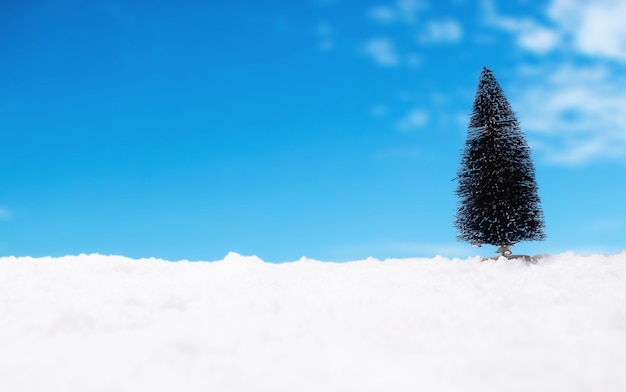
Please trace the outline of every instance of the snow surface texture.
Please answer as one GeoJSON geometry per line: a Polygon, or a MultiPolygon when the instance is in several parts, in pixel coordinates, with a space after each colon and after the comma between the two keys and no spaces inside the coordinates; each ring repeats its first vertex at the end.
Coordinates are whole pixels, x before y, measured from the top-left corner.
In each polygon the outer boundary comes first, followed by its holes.
{"type": "Polygon", "coordinates": [[[86,255],[57,258],[0,258],[0,391],[412,391],[626,391],[626,252],[612,256],[580,256],[569,253],[546,258],[535,264],[505,260],[480,262],[478,257],[465,260],[438,258],[428,259],[368,260],[346,263],[330,263],[303,259],[294,263],[273,264],[231,253],[220,262],[170,262],[153,259],[134,260],[116,256],[86,255]]]}

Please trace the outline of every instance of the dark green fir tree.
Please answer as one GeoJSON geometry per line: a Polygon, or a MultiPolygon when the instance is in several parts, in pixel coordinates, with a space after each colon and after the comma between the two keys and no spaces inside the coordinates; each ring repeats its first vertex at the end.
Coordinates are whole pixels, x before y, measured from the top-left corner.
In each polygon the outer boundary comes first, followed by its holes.
{"type": "Polygon", "coordinates": [[[508,247],[522,241],[536,241],[545,239],[543,214],[541,210],[534,170],[529,147],[514,113],[500,86],[491,71],[485,67],[481,73],[468,129],[466,145],[462,154],[461,165],[457,175],[459,204],[455,224],[459,233],[458,240],[476,245],[489,244],[501,247],[498,251],[510,254],[508,247]]]}

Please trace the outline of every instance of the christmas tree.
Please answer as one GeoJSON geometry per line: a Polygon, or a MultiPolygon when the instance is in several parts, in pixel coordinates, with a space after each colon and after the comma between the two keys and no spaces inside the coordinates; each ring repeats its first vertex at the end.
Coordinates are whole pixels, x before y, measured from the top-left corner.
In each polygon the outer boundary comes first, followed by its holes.
{"type": "Polygon", "coordinates": [[[511,254],[508,247],[522,241],[535,241],[545,239],[543,215],[538,194],[534,168],[530,154],[530,150],[514,113],[499,84],[490,70],[485,67],[481,73],[468,130],[466,143],[457,177],[459,204],[455,224],[459,232],[458,240],[471,243],[475,245],[490,244],[500,247],[499,252],[511,254]]]}

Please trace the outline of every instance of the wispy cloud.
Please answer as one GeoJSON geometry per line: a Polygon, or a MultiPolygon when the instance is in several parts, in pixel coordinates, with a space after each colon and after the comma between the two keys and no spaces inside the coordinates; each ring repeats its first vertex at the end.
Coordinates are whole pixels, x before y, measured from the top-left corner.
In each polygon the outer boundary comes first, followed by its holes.
{"type": "Polygon", "coordinates": [[[626,25],[624,21],[626,17],[626,2],[619,0],[590,1],[586,0],[553,0],[548,8],[547,14],[553,22],[557,24],[561,35],[565,36],[575,50],[582,54],[607,58],[626,62],[626,25]]]}
{"type": "Polygon", "coordinates": [[[429,114],[426,110],[419,108],[414,108],[409,113],[396,124],[398,129],[402,131],[410,131],[419,129],[428,124],[430,118],[429,114]]]}
{"type": "Polygon", "coordinates": [[[394,67],[400,65],[400,60],[392,40],[385,38],[374,38],[367,42],[364,49],[365,53],[369,56],[379,65],[387,67],[394,67]]]}
{"type": "MultiPolygon", "coordinates": [[[[523,55],[509,91],[511,100],[525,131],[539,158],[556,164],[573,165],[603,160],[626,160],[626,78],[621,69],[626,63],[626,25],[622,22],[626,17],[626,2],[618,0],[550,0],[533,15],[507,15],[497,8],[496,0],[481,0],[480,4],[482,24],[505,33],[523,55]]],[[[417,66],[428,53],[428,45],[456,43],[463,40],[473,26],[469,21],[463,25],[451,18],[434,19],[429,15],[428,4],[417,0],[400,0],[369,8],[369,18],[382,24],[403,24],[406,35],[417,37],[413,47],[406,47],[406,40],[392,40],[391,36],[370,39],[365,46],[365,52],[376,64],[386,67],[417,66]]],[[[417,107],[395,123],[396,128],[403,131],[418,130],[431,122],[438,123],[438,111],[429,113],[417,107]]]]}
{"type": "Polygon", "coordinates": [[[422,56],[419,51],[420,45],[445,44],[459,42],[463,36],[463,31],[459,22],[451,18],[437,19],[428,19],[429,6],[426,1],[418,0],[398,0],[386,5],[379,5],[368,9],[367,15],[369,19],[384,25],[398,24],[402,25],[406,35],[417,37],[412,46],[397,46],[388,38],[371,38],[365,46],[365,52],[381,66],[406,66],[414,69],[422,63],[422,56]]]}
{"type": "Polygon", "coordinates": [[[520,49],[540,56],[552,51],[557,56],[553,58],[546,58],[541,67],[521,66],[517,91],[514,102],[525,130],[531,133],[531,141],[536,149],[550,161],[562,164],[582,164],[601,159],[626,159],[626,78],[615,64],[626,63],[626,25],[622,23],[626,15],[626,2],[611,0],[598,1],[578,0],[552,0],[544,10],[544,19],[550,22],[549,26],[535,19],[510,17],[499,14],[492,0],[482,0],[482,5],[485,21],[490,26],[502,29],[512,34],[520,49]]]}
{"type": "Polygon", "coordinates": [[[482,0],[485,21],[492,26],[500,28],[516,35],[518,44],[523,48],[540,53],[544,53],[556,48],[564,48],[586,56],[595,56],[622,61],[626,61],[626,26],[623,22],[626,17],[626,2],[619,0],[592,1],[588,0],[552,0],[545,11],[545,18],[551,22],[549,27],[531,18],[521,18],[509,17],[498,13],[492,0],[482,0]]]}
{"type": "Polygon", "coordinates": [[[492,0],[483,0],[482,5],[484,16],[484,20],[486,24],[506,31],[515,35],[518,45],[524,49],[537,53],[542,54],[546,53],[554,49],[559,43],[561,39],[559,32],[549,28],[541,26],[538,22],[530,18],[517,18],[504,16],[498,13],[492,0]]]}
{"type": "Polygon", "coordinates": [[[606,65],[584,66],[563,65],[552,69],[540,69],[536,72],[520,79],[529,86],[521,89],[514,102],[525,130],[531,133],[536,142],[535,147],[551,161],[566,164],[580,164],[599,159],[626,157],[626,89],[626,77],[617,75],[606,65]]]}
{"type": "Polygon", "coordinates": [[[419,42],[428,44],[432,43],[436,44],[443,43],[454,43],[460,41],[462,38],[462,29],[460,24],[456,21],[452,19],[444,19],[442,20],[432,20],[427,22],[424,31],[419,37],[419,42]]]}
{"type": "Polygon", "coordinates": [[[396,2],[390,5],[386,5],[376,6],[369,9],[368,14],[369,18],[377,22],[384,24],[389,24],[395,22],[401,22],[409,24],[414,24],[417,22],[419,14],[428,8],[427,2],[420,0],[397,0],[396,2]]]}

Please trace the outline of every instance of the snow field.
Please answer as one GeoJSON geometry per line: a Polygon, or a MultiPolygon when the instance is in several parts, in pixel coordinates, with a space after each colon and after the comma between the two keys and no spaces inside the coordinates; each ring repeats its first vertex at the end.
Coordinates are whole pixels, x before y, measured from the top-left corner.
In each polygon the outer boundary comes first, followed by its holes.
{"type": "Polygon", "coordinates": [[[626,391],[626,252],[611,256],[580,256],[569,253],[549,257],[534,265],[506,260],[479,262],[479,257],[462,260],[438,257],[431,259],[366,260],[347,263],[332,263],[303,259],[293,263],[273,264],[232,253],[217,262],[171,262],[153,259],[134,260],[117,256],[85,255],[56,258],[0,258],[0,391],[448,391],[626,391]]]}

